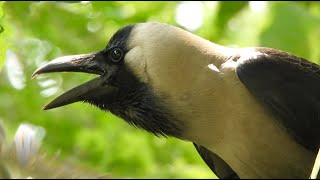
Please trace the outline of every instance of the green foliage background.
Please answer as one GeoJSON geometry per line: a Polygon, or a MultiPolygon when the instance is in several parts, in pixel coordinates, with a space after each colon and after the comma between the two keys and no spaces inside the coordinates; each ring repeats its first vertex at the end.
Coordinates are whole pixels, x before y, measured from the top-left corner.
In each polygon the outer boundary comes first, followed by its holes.
{"type": "MultiPolygon", "coordinates": [[[[41,111],[42,106],[63,92],[93,77],[86,74],[50,74],[31,80],[31,74],[41,64],[54,58],[63,55],[87,53],[104,48],[112,34],[125,25],[139,22],[158,21],[167,23],[184,28],[175,21],[176,7],[183,2],[176,1],[170,2],[89,2],[85,3],[75,2],[0,2],[0,67],[10,61],[8,54],[15,54],[22,68],[14,74],[24,85],[20,88],[16,88],[10,78],[10,72],[16,71],[14,67],[4,66],[1,71],[0,78],[0,118],[11,137],[20,123],[27,122],[42,126],[46,129],[46,136],[40,149],[50,155],[60,151],[59,160],[71,160],[76,164],[82,165],[95,170],[108,173],[113,177],[126,178],[216,178],[202,160],[191,143],[171,138],[167,139],[158,138],[145,132],[130,126],[120,119],[109,113],[102,112],[94,107],[79,103],[48,111],[41,111]],[[48,95],[50,88],[58,90],[48,95]]],[[[204,15],[203,25],[192,33],[222,45],[235,47],[258,46],[266,46],[284,50],[318,63],[320,59],[320,2],[267,2],[266,10],[258,12],[247,2],[226,2],[202,2],[204,15]]]]}

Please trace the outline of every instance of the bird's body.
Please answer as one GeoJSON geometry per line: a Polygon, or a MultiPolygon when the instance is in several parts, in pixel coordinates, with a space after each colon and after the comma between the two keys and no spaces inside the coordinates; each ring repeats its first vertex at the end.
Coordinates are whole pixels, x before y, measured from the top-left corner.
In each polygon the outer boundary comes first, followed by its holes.
{"type": "MultiPolygon", "coordinates": [[[[279,90],[273,86],[294,82],[295,76],[289,76],[294,70],[297,75],[312,76],[312,83],[320,83],[320,78],[315,74],[318,67],[299,58],[275,49],[263,48],[229,48],[213,43],[193,34],[176,27],[160,23],[142,23],[132,26],[128,26],[120,30],[113,36],[105,50],[92,55],[55,60],[40,68],[35,74],[60,71],[80,71],[101,74],[101,77],[91,81],[87,86],[76,88],[61,96],[48,105],[48,109],[79,101],[84,101],[95,105],[104,110],[110,111],[130,123],[157,135],[172,136],[194,143],[199,153],[215,173],[221,178],[229,177],[252,178],[306,178],[310,175],[315,158],[320,139],[316,132],[320,131],[320,119],[317,115],[318,110],[316,101],[309,104],[311,95],[305,98],[305,102],[299,99],[298,103],[306,103],[312,110],[308,111],[303,108],[299,110],[300,106],[287,104],[297,92],[307,93],[308,89],[292,87],[298,89],[291,92],[285,93],[286,87],[279,90]],[[279,67],[288,67],[289,73],[282,69],[277,69],[277,62],[285,61],[286,58],[295,62],[290,64],[280,63],[279,67]],[[316,115],[306,115],[310,120],[301,120],[301,115],[307,111],[316,115]],[[304,71],[304,63],[317,69],[313,71],[304,71]],[[78,69],[82,62],[85,68],[78,69]],[[118,59],[119,53],[123,53],[123,57],[118,59]],[[290,117],[297,117],[291,123],[290,117]],[[295,68],[290,68],[291,64],[296,64],[295,68]],[[280,105],[275,106],[275,98],[280,105]],[[261,71],[264,76],[258,76],[261,71]],[[271,80],[267,76],[269,72],[271,80]]],[[[319,84],[310,93],[320,90],[319,84]]]]}

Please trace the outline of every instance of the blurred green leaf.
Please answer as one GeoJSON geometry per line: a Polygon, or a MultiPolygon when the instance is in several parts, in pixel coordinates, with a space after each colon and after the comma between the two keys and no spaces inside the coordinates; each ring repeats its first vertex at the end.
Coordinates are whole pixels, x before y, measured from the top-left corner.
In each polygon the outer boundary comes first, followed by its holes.
{"type": "Polygon", "coordinates": [[[218,35],[220,36],[224,34],[225,33],[223,33],[229,21],[238,13],[247,6],[248,2],[240,1],[223,1],[219,2],[219,7],[217,11],[216,19],[217,19],[215,26],[216,35],[218,35]]]}
{"type": "MultiPolygon", "coordinates": [[[[40,1],[28,2],[8,2],[0,2],[0,24],[4,30],[0,35],[0,65],[3,64],[8,49],[16,56],[18,61],[22,66],[20,74],[25,80],[25,87],[19,90],[13,86],[9,75],[14,69],[3,68],[0,75],[0,119],[6,123],[11,135],[21,122],[28,122],[45,127],[47,134],[43,143],[43,151],[50,155],[60,152],[59,158],[69,160],[77,164],[92,168],[101,172],[108,172],[114,177],[127,178],[216,178],[200,157],[191,143],[182,141],[172,138],[167,139],[159,138],[133,127],[110,113],[103,112],[87,104],[77,103],[61,108],[45,111],[40,110],[45,104],[63,92],[94,77],[79,73],[71,74],[55,74],[45,75],[30,81],[31,73],[43,63],[53,58],[64,55],[92,52],[103,49],[112,35],[120,28],[129,24],[148,21],[159,21],[182,27],[175,20],[177,6],[181,3],[177,1],[169,2],[140,2],[118,1],[100,2],[96,1],[90,2],[81,1],[77,3],[40,1]]],[[[263,2],[257,6],[256,2],[203,2],[204,18],[203,25],[194,33],[202,37],[223,45],[240,47],[255,46],[264,46],[282,49],[315,61],[320,59],[320,2],[263,2]]]]}
{"type": "Polygon", "coordinates": [[[311,58],[312,50],[310,42],[309,35],[313,28],[320,29],[320,24],[319,17],[317,20],[303,7],[293,3],[285,2],[271,2],[270,5],[269,22],[269,26],[262,33],[260,39],[262,45],[276,48],[293,53],[299,56],[309,59],[311,58]]]}
{"type": "Polygon", "coordinates": [[[1,46],[0,51],[0,71],[2,67],[6,57],[6,52],[8,48],[8,45],[5,38],[9,35],[9,33],[8,29],[5,29],[5,25],[2,19],[3,19],[3,6],[4,2],[2,2],[4,1],[0,2],[0,48],[1,46]]]}

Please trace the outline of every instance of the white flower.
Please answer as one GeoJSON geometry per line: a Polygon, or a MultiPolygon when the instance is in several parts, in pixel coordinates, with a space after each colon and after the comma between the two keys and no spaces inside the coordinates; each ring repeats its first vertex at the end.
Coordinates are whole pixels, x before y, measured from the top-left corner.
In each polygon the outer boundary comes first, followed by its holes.
{"type": "Polygon", "coordinates": [[[27,165],[29,161],[38,151],[42,141],[45,135],[45,131],[43,127],[33,125],[31,124],[30,124],[25,123],[21,124],[16,132],[14,139],[14,143],[16,148],[17,156],[21,166],[23,166],[27,165]]]}

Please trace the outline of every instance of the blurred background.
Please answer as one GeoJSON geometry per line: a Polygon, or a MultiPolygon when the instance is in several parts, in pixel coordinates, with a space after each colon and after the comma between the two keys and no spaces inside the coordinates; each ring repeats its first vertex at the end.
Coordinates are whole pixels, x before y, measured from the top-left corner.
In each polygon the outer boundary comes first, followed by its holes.
{"type": "MultiPolygon", "coordinates": [[[[23,177],[42,177],[53,178],[62,173],[62,169],[70,173],[64,176],[71,178],[76,174],[82,177],[79,172],[114,178],[216,178],[200,157],[191,143],[171,138],[159,138],[128,125],[122,120],[109,113],[103,112],[94,107],[81,103],[77,103],[48,111],[40,110],[44,105],[65,91],[75,86],[92,79],[93,75],[77,73],[43,75],[31,80],[31,74],[41,65],[58,56],[87,53],[103,49],[112,35],[120,28],[126,25],[140,22],[157,21],[166,23],[180,27],[211,41],[226,46],[234,47],[263,46],[281,49],[319,64],[320,56],[320,3],[316,1],[310,2],[267,2],[263,1],[221,2],[183,2],[179,1],[167,2],[95,2],[85,1],[45,2],[41,1],[25,2],[9,2],[1,1],[0,6],[0,64],[2,68],[0,74],[0,144],[2,139],[6,144],[17,143],[16,139],[20,125],[28,123],[41,129],[31,131],[19,136],[23,139],[27,137],[40,146],[34,155],[40,157],[33,161],[33,165],[29,172],[21,166],[21,162],[16,166],[11,164],[0,158],[0,177],[2,165],[14,178],[16,173],[23,174],[23,177]]],[[[19,150],[15,147],[10,154],[19,150]]]]}

